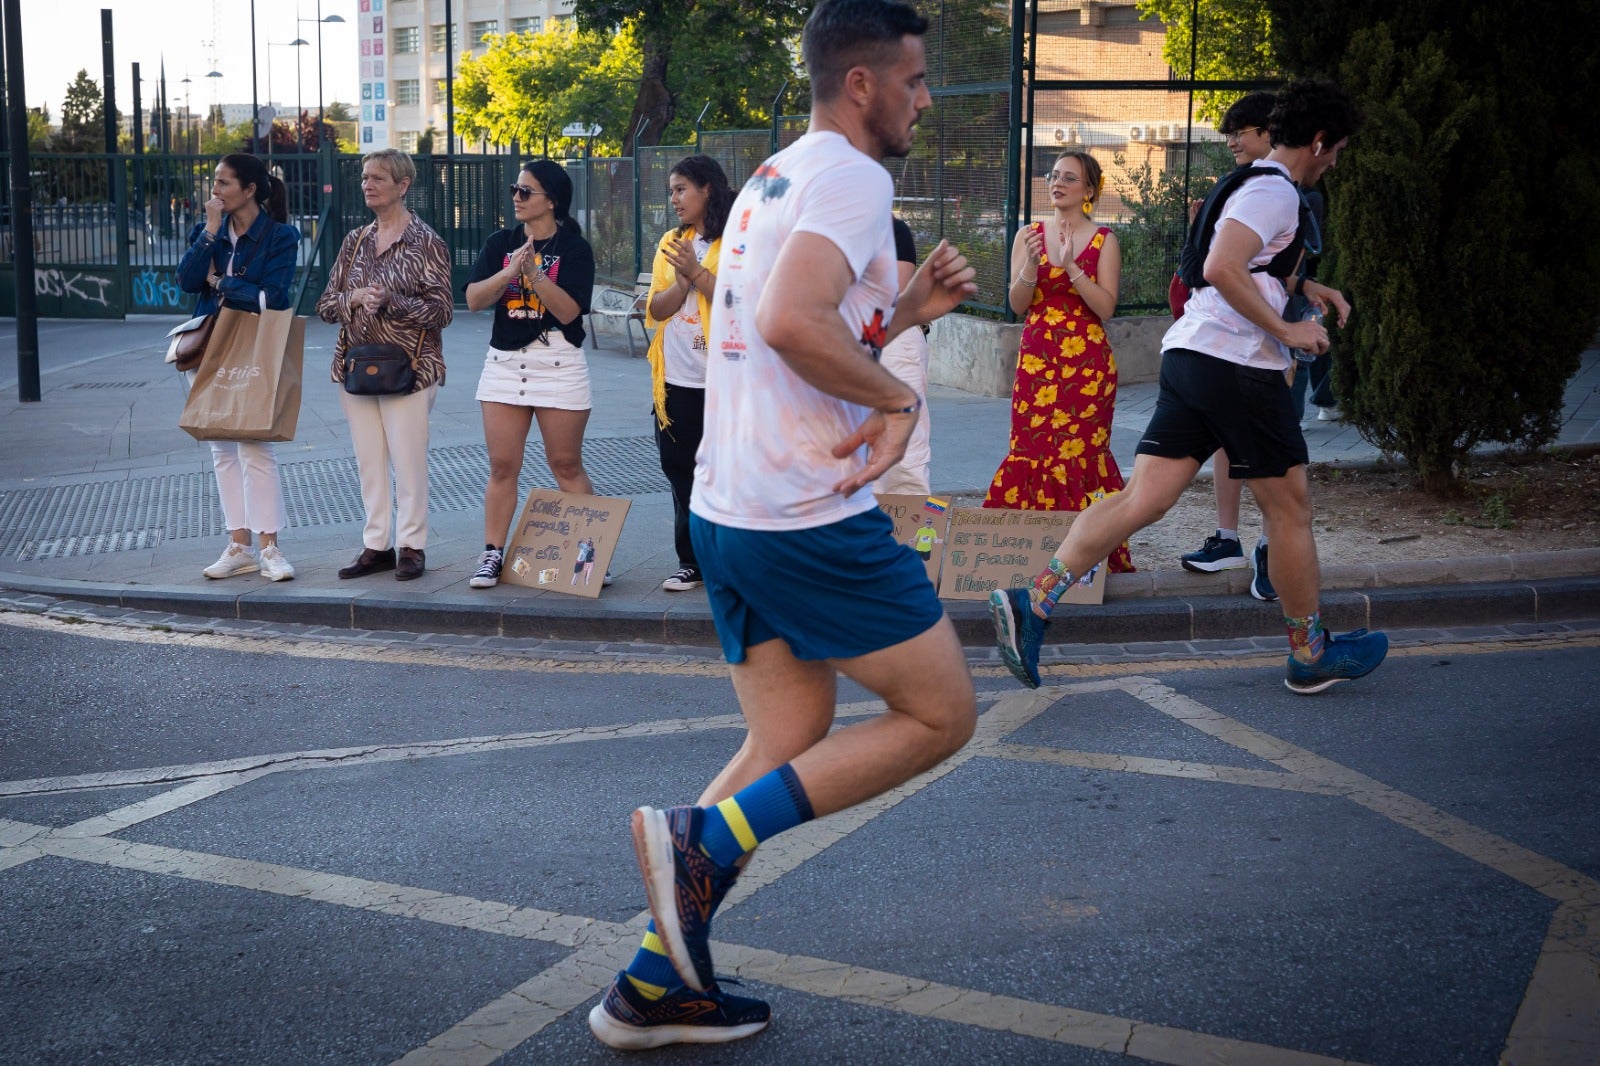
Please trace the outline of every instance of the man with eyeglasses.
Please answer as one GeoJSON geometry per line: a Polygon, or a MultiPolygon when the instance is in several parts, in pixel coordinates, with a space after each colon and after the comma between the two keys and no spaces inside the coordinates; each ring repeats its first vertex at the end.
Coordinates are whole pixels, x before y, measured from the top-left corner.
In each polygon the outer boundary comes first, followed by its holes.
{"type": "MultiPolygon", "coordinates": [[[[1267,266],[1301,237],[1301,188],[1313,185],[1332,167],[1361,120],[1351,98],[1330,82],[1300,80],[1283,88],[1268,121],[1273,149],[1254,165],[1274,172],[1239,184],[1221,207],[1202,270],[1205,284],[1192,294],[1182,316],[1165,335],[1157,406],[1137,450],[1133,474],[1125,490],[1081,512],[1045,570],[1029,586],[992,592],[991,612],[1002,657],[1013,675],[1030,688],[1039,686],[1038,659],[1044,629],[1060,596],[1115,546],[1165,515],[1208,457],[1222,447],[1233,477],[1247,481],[1275,537],[1274,570],[1290,645],[1285,682],[1290,691],[1307,696],[1374,671],[1387,654],[1386,636],[1361,630],[1335,637],[1326,631],[1319,616],[1319,575],[1306,469],[1308,454],[1286,378],[1293,348],[1320,353],[1328,347],[1328,332],[1317,320],[1289,322],[1281,316],[1289,297],[1281,280],[1266,273],[1267,266]]],[[[1305,295],[1346,322],[1350,307],[1339,292],[1313,281],[1302,281],[1305,295]]]]}

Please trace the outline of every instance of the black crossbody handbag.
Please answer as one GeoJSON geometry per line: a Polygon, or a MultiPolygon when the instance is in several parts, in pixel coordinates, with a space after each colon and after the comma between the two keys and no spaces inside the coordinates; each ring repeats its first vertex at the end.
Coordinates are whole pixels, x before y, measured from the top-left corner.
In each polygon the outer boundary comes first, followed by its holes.
{"type": "MultiPolygon", "coordinates": [[[[370,396],[407,395],[416,390],[415,362],[419,355],[424,334],[420,331],[412,353],[408,353],[400,345],[388,342],[354,345],[347,348],[344,358],[344,389],[348,394],[370,396]]],[[[377,223],[373,222],[368,236],[376,231],[377,223]]]]}
{"type": "Polygon", "coordinates": [[[420,354],[423,335],[419,332],[414,352],[409,353],[399,345],[387,342],[350,346],[344,356],[344,389],[348,394],[371,396],[401,395],[413,393],[416,388],[415,360],[420,354]]]}

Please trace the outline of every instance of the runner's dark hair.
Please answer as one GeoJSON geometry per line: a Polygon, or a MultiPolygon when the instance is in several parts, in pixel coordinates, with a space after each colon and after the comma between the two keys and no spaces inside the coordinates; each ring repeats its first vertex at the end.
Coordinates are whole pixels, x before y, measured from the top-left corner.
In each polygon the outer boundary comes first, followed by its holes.
{"type": "Polygon", "coordinates": [[[1246,94],[1229,107],[1217,129],[1222,134],[1234,133],[1255,128],[1268,128],[1271,114],[1277,102],[1276,94],[1264,91],[1255,91],[1246,94]]]}
{"type": "Polygon", "coordinates": [[[845,76],[852,67],[863,66],[876,70],[891,64],[898,57],[901,40],[905,35],[922,36],[928,30],[929,22],[910,5],[884,0],[821,0],[804,25],[802,40],[802,55],[811,83],[813,99],[825,102],[834,98],[843,88],[845,76]]]}
{"type": "Polygon", "coordinates": [[[1269,120],[1271,142],[1274,147],[1301,148],[1312,144],[1319,132],[1323,134],[1323,150],[1330,149],[1355,133],[1362,123],[1362,115],[1350,97],[1335,83],[1326,80],[1306,79],[1287,84],[1279,92],[1269,120]]]}

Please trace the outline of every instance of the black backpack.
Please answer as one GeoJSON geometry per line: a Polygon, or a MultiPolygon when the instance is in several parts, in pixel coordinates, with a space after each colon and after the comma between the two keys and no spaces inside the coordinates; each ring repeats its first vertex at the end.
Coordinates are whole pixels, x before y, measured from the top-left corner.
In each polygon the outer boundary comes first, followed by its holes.
{"type": "Polygon", "coordinates": [[[1203,275],[1203,268],[1211,246],[1217,221],[1227,200],[1246,180],[1265,175],[1272,175],[1291,182],[1299,200],[1299,218],[1295,236],[1287,246],[1265,264],[1249,267],[1251,273],[1265,272],[1279,279],[1292,275],[1303,249],[1310,256],[1320,255],[1322,249],[1320,228],[1305,196],[1286,174],[1275,167],[1247,166],[1239,167],[1220,178],[1205,199],[1187,233],[1180,252],[1178,277],[1191,292],[1209,286],[1203,275]]]}

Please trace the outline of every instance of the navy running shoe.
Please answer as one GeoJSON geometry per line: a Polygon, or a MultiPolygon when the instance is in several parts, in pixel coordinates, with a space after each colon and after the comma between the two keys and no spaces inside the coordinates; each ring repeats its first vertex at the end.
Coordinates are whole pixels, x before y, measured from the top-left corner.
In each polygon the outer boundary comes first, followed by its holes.
{"type": "Polygon", "coordinates": [[[1184,569],[1196,572],[1212,573],[1243,567],[1247,565],[1240,542],[1236,539],[1222,537],[1219,533],[1207,537],[1203,545],[1199,550],[1180,556],[1180,562],[1184,569]]]}
{"type": "Polygon", "coordinates": [[[658,935],[678,975],[695,991],[704,992],[714,985],[708,934],[712,917],[740,871],[738,866],[717,866],[701,848],[700,840],[705,810],[692,806],[657,810],[647,806],[638,808],[632,816],[633,840],[658,935]]]}
{"type": "Polygon", "coordinates": [[[771,1016],[768,1004],[758,999],[731,995],[722,991],[714,981],[703,993],[682,987],[655,1001],[646,1000],[623,971],[616,976],[602,1001],[589,1012],[588,1020],[593,1035],[610,1047],[623,1050],[643,1050],[675,1043],[725,1043],[751,1036],[766,1027],[771,1016]]]}
{"type": "Polygon", "coordinates": [[[1308,695],[1319,693],[1339,682],[1363,677],[1375,670],[1385,659],[1388,648],[1387,636],[1382,633],[1370,633],[1364,628],[1345,634],[1328,636],[1322,656],[1314,663],[1302,663],[1291,654],[1288,658],[1285,685],[1294,693],[1308,695]]]}
{"type": "Polygon", "coordinates": [[[1268,543],[1258,542],[1253,552],[1252,558],[1253,574],[1249,589],[1250,593],[1255,599],[1267,602],[1278,601],[1278,595],[1269,577],[1268,564],[1268,543]]]}
{"type": "Polygon", "coordinates": [[[1027,688],[1036,689],[1041,683],[1038,671],[1038,662],[1043,633],[1049,623],[1033,611],[1027,587],[992,591],[989,596],[990,612],[1001,656],[1011,674],[1027,688]]]}

